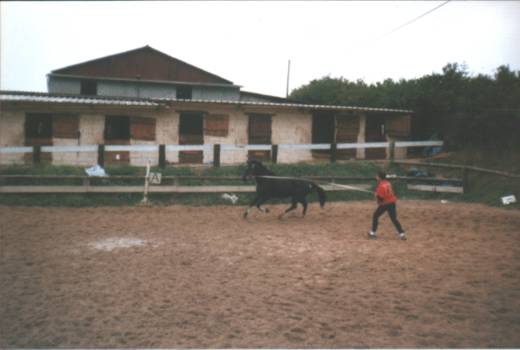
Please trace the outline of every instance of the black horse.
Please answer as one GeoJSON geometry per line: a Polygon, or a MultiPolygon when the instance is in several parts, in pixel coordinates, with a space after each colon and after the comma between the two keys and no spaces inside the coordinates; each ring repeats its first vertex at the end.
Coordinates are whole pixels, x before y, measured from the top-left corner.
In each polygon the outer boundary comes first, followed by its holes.
{"type": "Polygon", "coordinates": [[[280,219],[288,212],[296,209],[298,201],[303,207],[303,216],[305,216],[307,209],[307,205],[306,196],[315,189],[318,194],[321,208],[325,203],[325,193],[323,189],[312,181],[308,180],[292,178],[278,178],[259,161],[251,160],[247,162],[247,168],[244,173],[242,178],[244,182],[247,178],[254,177],[257,184],[256,189],[256,196],[242,216],[246,218],[251,208],[256,205],[259,210],[267,213],[269,210],[260,206],[270,198],[284,198],[291,197],[292,205],[279,216],[280,219]]]}

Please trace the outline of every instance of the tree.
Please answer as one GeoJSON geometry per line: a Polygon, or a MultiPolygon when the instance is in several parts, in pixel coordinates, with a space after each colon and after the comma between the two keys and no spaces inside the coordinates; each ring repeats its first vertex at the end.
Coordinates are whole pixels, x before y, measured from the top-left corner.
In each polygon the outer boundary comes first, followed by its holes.
{"type": "Polygon", "coordinates": [[[389,79],[370,85],[361,80],[353,82],[342,77],[338,78],[324,77],[294,90],[289,98],[305,103],[413,109],[415,113],[412,125],[412,134],[418,138],[426,138],[434,134],[440,135],[453,147],[509,147],[517,146],[520,141],[516,134],[520,131],[520,71],[515,72],[505,65],[499,66],[492,78],[481,74],[471,77],[465,64],[449,63],[442,68],[442,74],[434,73],[416,79],[395,81],[389,79]]]}

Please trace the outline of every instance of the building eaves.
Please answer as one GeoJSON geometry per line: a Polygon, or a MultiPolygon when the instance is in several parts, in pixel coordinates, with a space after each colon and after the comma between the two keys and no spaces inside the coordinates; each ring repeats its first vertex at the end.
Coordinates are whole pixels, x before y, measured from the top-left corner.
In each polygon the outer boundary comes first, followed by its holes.
{"type": "Polygon", "coordinates": [[[180,102],[184,103],[219,104],[254,106],[279,107],[316,110],[327,110],[350,111],[380,112],[399,113],[404,113],[408,114],[415,113],[411,110],[387,108],[380,108],[356,106],[325,105],[294,103],[265,102],[253,101],[242,101],[220,100],[207,100],[193,99],[189,100],[185,99],[171,99],[165,98],[163,99],[155,99],[159,101],[168,101],[171,103],[180,102]]]}
{"type": "Polygon", "coordinates": [[[201,86],[213,87],[232,88],[239,88],[242,86],[233,84],[215,83],[198,83],[181,81],[165,80],[155,80],[137,79],[121,78],[103,77],[79,75],[73,75],[57,73],[50,73],[46,76],[68,79],[76,79],[95,80],[99,81],[120,82],[141,83],[145,83],[169,85],[201,86]]]}
{"type": "Polygon", "coordinates": [[[53,94],[34,92],[12,91],[0,91],[0,102],[29,102],[46,103],[96,105],[110,105],[134,107],[167,107],[166,104],[148,99],[136,98],[111,97],[99,96],[92,96],[72,94],[53,94]]]}
{"type": "Polygon", "coordinates": [[[265,107],[303,109],[314,110],[381,112],[414,114],[413,110],[354,106],[325,105],[294,103],[263,102],[255,101],[225,100],[187,99],[155,98],[138,98],[84,95],[72,94],[61,94],[34,92],[14,91],[0,91],[0,102],[31,102],[54,103],[66,103],[96,105],[113,105],[133,107],[166,107],[173,106],[178,103],[187,104],[206,104],[265,107]]]}

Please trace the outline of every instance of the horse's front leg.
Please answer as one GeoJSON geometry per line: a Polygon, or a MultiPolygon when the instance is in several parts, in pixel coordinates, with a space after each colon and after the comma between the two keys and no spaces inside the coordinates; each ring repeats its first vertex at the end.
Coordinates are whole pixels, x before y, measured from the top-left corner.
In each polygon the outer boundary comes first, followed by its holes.
{"type": "Polygon", "coordinates": [[[248,215],[252,207],[255,206],[260,198],[257,194],[244,213],[243,216],[244,219],[247,218],[248,215]]]}

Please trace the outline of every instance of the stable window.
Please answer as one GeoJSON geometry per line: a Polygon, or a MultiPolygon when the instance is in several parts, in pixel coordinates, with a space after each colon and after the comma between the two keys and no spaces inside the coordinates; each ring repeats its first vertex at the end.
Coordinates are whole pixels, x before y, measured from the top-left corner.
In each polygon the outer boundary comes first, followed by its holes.
{"type": "MultiPolygon", "coordinates": [[[[204,113],[200,112],[183,112],[180,114],[179,127],[179,143],[182,145],[200,145],[204,143],[203,128],[204,113]]],[[[203,163],[203,151],[179,151],[179,163],[203,163]]]]}
{"type": "Polygon", "coordinates": [[[271,115],[263,114],[249,114],[248,139],[249,144],[271,144],[271,115]]]}
{"type": "Polygon", "coordinates": [[[50,114],[34,113],[27,113],[25,121],[25,139],[52,139],[52,117],[50,114]]]}
{"type": "MultiPolygon", "coordinates": [[[[271,136],[272,138],[271,130],[272,120],[271,115],[263,114],[258,114],[249,114],[248,137],[248,143],[256,145],[263,144],[271,144],[271,136]]],[[[248,159],[253,160],[257,160],[266,161],[270,159],[270,151],[258,151],[252,150],[248,152],[248,159]]]]}
{"type": "MultiPolygon", "coordinates": [[[[44,146],[53,144],[53,119],[51,114],[37,113],[27,113],[25,117],[24,133],[25,138],[24,143],[27,146],[44,146]]],[[[41,161],[52,161],[52,153],[46,152],[41,152],[41,161]]],[[[25,154],[24,159],[28,163],[32,162],[32,154],[25,154]]]]}
{"type": "Polygon", "coordinates": [[[155,118],[132,117],[130,126],[131,130],[131,138],[136,140],[140,140],[153,141],[156,139],[156,122],[155,118]]]}
{"type": "MultiPolygon", "coordinates": [[[[336,120],[333,112],[327,111],[315,111],[312,116],[312,144],[330,144],[336,141],[335,133],[336,135],[336,120]]],[[[330,150],[313,150],[312,154],[314,158],[327,159],[330,157],[330,150]]]]}
{"type": "Polygon", "coordinates": [[[334,113],[325,111],[318,111],[313,113],[312,124],[312,143],[317,144],[329,144],[335,142],[335,118],[334,113]]]}
{"type": "Polygon", "coordinates": [[[54,115],[52,123],[52,133],[54,138],[76,139],[80,137],[79,129],[79,119],[77,115],[59,114],[61,115],[54,115]]]}
{"type": "MultiPolygon", "coordinates": [[[[357,143],[358,136],[359,132],[359,116],[349,113],[340,113],[335,116],[336,120],[336,137],[335,139],[336,143],[357,143]]],[[[337,159],[352,159],[356,158],[357,154],[357,149],[339,149],[336,154],[337,159]]]]}
{"type": "Polygon", "coordinates": [[[105,132],[104,134],[105,140],[130,140],[130,117],[126,116],[106,116],[105,121],[105,132]]]}
{"type": "Polygon", "coordinates": [[[97,81],[93,80],[81,80],[80,93],[80,94],[85,95],[97,95],[97,81]]]}
{"type": "Polygon", "coordinates": [[[407,116],[400,116],[390,117],[387,119],[386,130],[388,136],[396,138],[406,138],[410,136],[411,126],[411,118],[408,114],[407,116]]]}
{"type": "Polygon", "coordinates": [[[176,98],[179,99],[186,99],[191,100],[192,98],[192,87],[190,86],[177,86],[176,91],[176,98]]]}
{"type": "Polygon", "coordinates": [[[204,124],[204,134],[210,136],[224,137],[228,136],[229,122],[229,116],[222,114],[210,114],[205,117],[204,124]]]}

